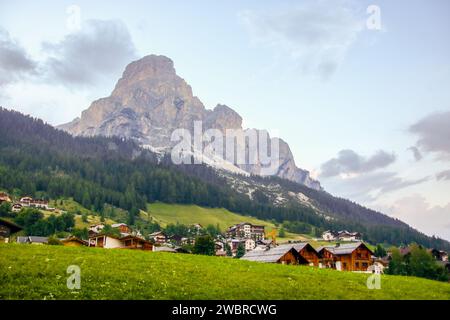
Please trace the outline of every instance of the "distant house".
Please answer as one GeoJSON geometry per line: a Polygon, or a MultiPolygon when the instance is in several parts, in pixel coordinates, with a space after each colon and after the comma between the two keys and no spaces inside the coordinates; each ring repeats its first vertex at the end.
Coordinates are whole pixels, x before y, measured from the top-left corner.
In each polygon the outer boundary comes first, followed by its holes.
{"type": "Polygon", "coordinates": [[[290,244],[300,255],[302,257],[306,260],[308,261],[309,265],[314,266],[319,266],[319,256],[318,252],[308,243],[304,242],[302,243],[296,243],[290,244]]]}
{"type": "Polygon", "coordinates": [[[299,255],[297,251],[292,246],[288,245],[282,245],[266,250],[255,250],[247,252],[241,259],[244,260],[260,262],[267,263],[274,263],[294,265],[303,264],[308,264],[308,261],[299,255]]]}
{"type": "Polygon", "coordinates": [[[156,231],[158,232],[154,232],[149,235],[149,238],[153,240],[155,244],[163,244],[167,242],[167,238],[165,234],[161,231],[156,231]]]}
{"type": "Polygon", "coordinates": [[[201,224],[197,223],[195,224],[194,224],[190,226],[189,227],[189,232],[191,232],[191,233],[199,235],[200,234],[202,229],[203,229],[203,226],[201,224]]]}
{"type": "Polygon", "coordinates": [[[348,241],[346,242],[355,241],[360,241],[361,239],[361,234],[357,232],[350,232],[346,230],[342,230],[344,231],[339,231],[337,236],[337,240],[342,241],[348,241]]]}
{"type": "Polygon", "coordinates": [[[442,250],[434,249],[435,248],[429,250],[429,251],[432,255],[437,261],[445,261],[443,262],[449,261],[448,258],[448,253],[442,250]]]}
{"type": "Polygon", "coordinates": [[[326,230],[328,231],[323,232],[322,237],[323,240],[328,241],[333,241],[337,239],[338,234],[335,232],[330,230],[326,230]]]}
{"type": "MultiPolygon", "coordinates": [[[[20,204],[24,207],[30,207],[48,210],[49,208],[49,203],[47,200],[41,199],[34,199],[30,197],[22,197],[20,200],[20,204]]],[[[50,208],[53,209],[54,211],[54,208],[50,208]]]]}
{"type": "Polygon", "coordinates": [[[127,234],[131,234],[132,232],[131,228],[128,225],[124,223],[117,223],[111,225],[112,228],[116,228],[119,229],[120,233],[127,234]]]}
{"type": "Polygon", "coordinates": [[[95,235],[100,233],[103,229],[106,226],[103,224],[95,224],[90,226],[88,231],[89,235],[89,237],[91,237],[95,235]]]}
{"type": "Polygon", "coordinates": [[[228,245],[230,246],[233,256],[235,255],[240,244],[242,244],[244,247],[245,249],[246,240],[244,239],[228,239],[227,242],[228,245]]]}
{"type": "Polygon", "coordinates": [[[29,204],[33,199],[34,198],[30,197],[26,196],[27,197],[23,197],[20,199],[20,203],[24,205],[28,206],[29,204]]]}
{"type": "Polygon", "coordinates": [[[97,247],[110,249],[111,248],[134,249],[149,250],[153,250],[153,245],[148,241],[144,239],[132,235],[128,235],[120,238],[103,234],[99,234],[89,237],[89,241],[88,246],[91,247],[97,247]]]}
{"type": "Polygon", "coordinates": [[[361,241],[362,237],[360,233],[358,232],[350,232],[346,230],[336,231],[328,230],[324,232],[323,231],[322,238],[323,240],[328,241],[344,241],[348,242],[355,241],[361,241]]]}
{"type": "Polygon", "coordinates": [[[61,242],[64,246],[75,247],[86,246],[88,245],[88,241],[86,241],[74,236],[70,236],[70,237],[61,240],[61,242]]]}
{"type": "Polygon", "coordinates": [[[13,234],[22,230],[22,227],[21,227],[14,223],[4,219],[0,219],[0,242],[9,242],[10,240],[10,236],[13,234]]]}
{"type": "Polygon", "coordinates": [[[3,192],[0,192],[0,204],[4,202],[10,202],[8,203],[12,202],[11,198],[10,197],[7,193],[3,192]]]}
{"type": "Polygon", "coordinates": [[[248,251],[252,250],[256,247],[256,243],[255,240],[251,239],[245,239],[245,247],[246,251],[248,251]]]}
{"type": "Polygon", "coordinates": [[[372,265],[372,257],[373,253],[362,241],[357,243],[343,244],[338,244],[335,246],[328,246],[322,247],[317,250],[320,258],[320,264],[319,266],[327,268],[333,268],[342,271],[368,271],[369,266],[372,265]]]}
{"type": "Polygon", "coordinates": [[[12,212],[20,212],[23,207],[20,203],[16,203],[14,204],[13,204],[11,208],[12,212]]]}
{"type": "Polygon", "coordinates": [[[31,244],[40,245],[47,244],[48,242],[48,237],[36,236],[21,236],[17,237],[17,243],[26,244],[31,244]]]}
{"type": "Polygon", "coordinates": [[[261,240],[263,240],[265,236],[265,227],[260,225],[253,225],[249,223],[243,222],[245,223],[240,223],[229,227],[226,233],[228,238],[241,238],[252,239],[256,241],[261,240]]]}

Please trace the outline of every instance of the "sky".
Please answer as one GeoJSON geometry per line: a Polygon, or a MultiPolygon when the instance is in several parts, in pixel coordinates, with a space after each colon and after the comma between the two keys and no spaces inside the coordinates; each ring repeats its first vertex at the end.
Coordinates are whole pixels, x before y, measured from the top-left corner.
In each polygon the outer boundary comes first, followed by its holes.
{"type": "Polygon", "coordinates": [[[207,108],[213,108],[219,103],[229,105],[242,116],[246,127],[270,129],[289,143],[298,166],[308,170],[332,194],[350,199],[404,221],[423,232],[450,240],[450,89],[450,2],[445,0],[379,1],[279,1],[126,1],[114,3],[110,1],[0,1],[0,105],[38,117],[54,125],[71,121],[94,100],[109,95],[126,64],[148,54],[163,54],[173,59],[178,74],[187,81],[207,108]]]}

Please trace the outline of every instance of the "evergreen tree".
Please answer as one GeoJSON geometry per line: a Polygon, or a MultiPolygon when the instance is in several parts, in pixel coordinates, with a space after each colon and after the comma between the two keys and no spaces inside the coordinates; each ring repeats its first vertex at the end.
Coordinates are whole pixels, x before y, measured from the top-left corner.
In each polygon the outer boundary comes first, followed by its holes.
{"type": "Polygon", "coordinates": [[[238,259],[245,255],[246,252],[245,247],[243,243],[240,243],[237,248],[235,259],[236,258],[238,259]]]}
{"type": "Polygon", "coordinates": [[[204,236],[200,236],[196,238],[195,243],[193,250],[193,253],[196,254],[208,255],[212,256],[215,255],[215,245],[214,241],[212,237],[208,235],[204,236]]]}

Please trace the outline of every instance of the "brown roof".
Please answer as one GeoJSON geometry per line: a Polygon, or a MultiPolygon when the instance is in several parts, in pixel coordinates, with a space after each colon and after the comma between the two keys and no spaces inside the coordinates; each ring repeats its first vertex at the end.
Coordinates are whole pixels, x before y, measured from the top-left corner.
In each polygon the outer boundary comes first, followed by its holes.
{"type": "Polygon", "coordinates": [[[11,230],[11,233],[14,233],[19,231],[23,229],[23,228],[18,225],[14,223],[4,219],[0,219],[0,225],[3,225],[7,227],[11,230]]]}

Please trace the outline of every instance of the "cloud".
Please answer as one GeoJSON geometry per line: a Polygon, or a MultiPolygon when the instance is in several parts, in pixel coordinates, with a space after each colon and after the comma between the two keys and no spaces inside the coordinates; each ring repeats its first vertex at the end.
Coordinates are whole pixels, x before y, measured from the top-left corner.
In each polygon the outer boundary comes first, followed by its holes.
{"type": "Polygon", "coordinates": [[[423,158],[423,156],[419,149],[415,146],[412,146],[407,149],[407,150],[411,151],[413,154],[415,160],[418,161],[422,160],[423,158]]]}
{"type": "Polygon", "coordinates": [[[43,43],[43,50],[50,56],[45,62],[45,67],[47,70],[47,77],[50,82],[62,83],[66,85],[86,86],[95,83],[99,78],[113,75],[122,70],[126,64],[130,62],[136,55],[136,50],[127,28],[122,22],[110,20],[105,21],[101,20],[88,20],[83,23],[81,30],[67,35],[59,43],[43,43]]]}
{"type": "Polygon", "coordinates": [[[450,241],[450,203],[443,206],[431,206],[423,196],[415,194],[398,200],[390,206],[385,208],[384,212],[386,212],[393,216],[406,222],[415,228],[430,235],[437,235],[450,241]]]}
{"type": "Polygon", "coordinates": [[[0,29],[0,86],[14,82],[28,75],[36,73],[36,63],[28,55],[24,48],[17,42],[12,39],[7,31],[1,28],[0,29]]]}
{"type": "Polygon", "coordinates": [[[352,150],[346,149],[339,152],[337,157],[329,160],[321,165],[321,177],[331,177],[343,174],[345,175],[352,174],[356,174],[370,172],[387,166],[395,162],[396,158],[395,154],[390,154],[382,150],[377,152],[369,158],[366,158],[358,154],[352,150]]]}
{"type": "Polygon", "coordinates": [[[280,50],[282,54],[290,56],[293,60],[298,62],[304,72],[314,72],[326,78],[333,74],[342,62],[348,50],[364,27],[364,20],[359,18],[353,10],[343,5],[333,5],[328,2],[306,2],[300,7],[283,11],[265,13],[250,11],[241,12],[239,16],[253,41],[260,44],[280,50]]]}
{"type": "Polygon", "coordinates": [[[436,174],[436,179],[439,180],[450,180],[450,170],[445,170],[447,171],[438,172],[440,173],[436,174]]]}
{"type": "Polygon", "coordinates": [[[392,192],[422,183],[431,179],[428,176],[416,179],[406,179],[400,176],[395,172],[371,172],[363,174],[343,177],[337,176],[329,178],[321,179],[321,181],[325,188],[328,192],[365,204],[372,204],[382,196],[392,192]]]}
{"type": "Polygon", "coordinates": [[[437,153],[440,159],[450,160],[450,111],[445,111],[431,114],[420,120],[409,128],[409,131],[414,134],[418,135],[419,139],[416,144],[422,151],[437,153]]]}

